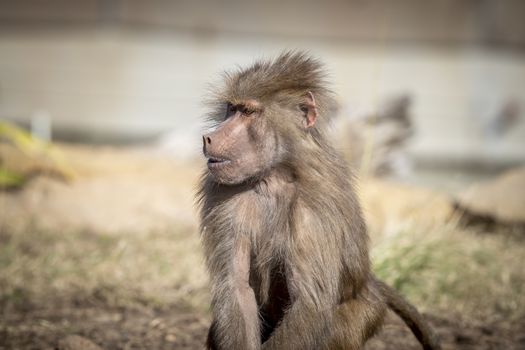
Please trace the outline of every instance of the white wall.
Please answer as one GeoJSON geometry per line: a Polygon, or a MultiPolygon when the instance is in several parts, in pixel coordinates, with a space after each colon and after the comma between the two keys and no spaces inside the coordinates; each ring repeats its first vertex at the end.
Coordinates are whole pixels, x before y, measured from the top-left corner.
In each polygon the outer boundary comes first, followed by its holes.
{"type": "MultiPolygon", "coordinates": [[[[199,130],[193,126],[203,112],[200,102],[206,91],[207,83],[215,79],[223,69],[248,64],[258,57],[271,57],[285,48],[307,49],[322,59],[326,64],[343,108],[343,112],[363,108],[375,108],[384,97],[401,92],[412,94],[414,104],[412,109],[418,131],[413,150],[418,157],[468,158],[525,160],[525,53],[453,46],[437,46],[381,43],[367,44],[353,41],[262,35],[255,36],[230,33],[202,34],[185,31],[143,31],[108,29],[71,29],[67,30],[45,30],[41,32],[19,30],[0,33],[0,117],[25,121],[36,112],[45,111],[52,119],[54,127],[79,130],[88,133],[102,132],[140,136],[176,130],[199,130]],[[483,122],[508,98],[515,98],[522,107],[522,121],[503,142],[489,141],[482,133],[483,122]]],[[[197,149],[200,141],[196,134],[193,149],[197,149]]]]}

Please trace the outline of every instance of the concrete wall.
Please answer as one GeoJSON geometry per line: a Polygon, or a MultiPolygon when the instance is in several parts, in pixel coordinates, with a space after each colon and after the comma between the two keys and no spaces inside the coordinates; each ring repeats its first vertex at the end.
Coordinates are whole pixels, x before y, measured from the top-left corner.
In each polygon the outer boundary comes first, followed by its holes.
{"type": "Polygon", "coordinates": [[[345,115],[360,109],[376,108],[384,97],[403,92],[413,96],[413,113],[418,133],[413,145],[413,153],[420,158],[513,162],[525,160],[525,68],[525,52],[520,49],[524,39],[523,21],[512,20],[518,15],[505,7],[503,17],[491,14],[494,23],[481,20],[485,8],[499,8],[492,2],[463,2],[445,1],[429,2],[426,10],[412,1],[400,1],[401,8],[387,4],[392,2],[332,1],[333,9],[318,8],[317,2],[286,5],[276,12],[277,2],[261,2],[249,6],[234,2],[238,7],[217,6],[214,2],[202,7],[193,2],[154,2],[155,6],[139,1],[106,2],[83,1],[78,9],[66,1],[57,7],[33,6],[21,10],[18,2],[2,7],[0,18],[4,18],[0,33],[0,117],[28,122],[34,115],[48,115],[56,131],[65,130],[82,134],[132,138],[156,135],[172,130],[191,141],[190,151],[199,148],[197,120],[203,112],[200,102],[210,81],[217,77],[219,72],[236,64],[249,64],[256,57],[271,56],[286,48],[307,49],[326,62],[345,115]],[[521,120],[504,138],[492,137],[484,130],[501,106],[512,99],[521,107],[521,120]],[[285,25],[286,18],[293,18],[293,25],[285,25]],[[501,18],[509,19],[509,27],[502,24],[501,18]],[[518,29],[507,35],[506,29],[513,27],[518,29]],[[297,16],[292,15],[294,8],[299,10],[297,16]]]}

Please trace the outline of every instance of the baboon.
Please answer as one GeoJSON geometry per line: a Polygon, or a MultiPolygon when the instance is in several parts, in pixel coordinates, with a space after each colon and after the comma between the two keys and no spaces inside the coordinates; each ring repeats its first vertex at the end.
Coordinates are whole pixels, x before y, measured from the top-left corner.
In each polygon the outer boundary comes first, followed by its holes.
{"type": "Polygon", "coordinates": [[[343,160],[326,139],[326,130],[334,103],[333,94],[327,89],[323,67],[319,61],[304,52],[283,52],[277,59],[259,61],[248,68],[225,74],[225,85],[210,99],[211,111],[209,118],[215,126],[214,131],[203,136],[203,153],[208,160],[197,197],[201,208],[201,233],[212,290],[212,308],[213,318],[206,343],[207,349],[281,349],[285,350],[358,349],[378,330],[389,307],[403,318],[425,349],[440,349],[437,340],[418,312],[392,289],[377,279],[370,270],[367,231],[348,170],[343,160]]]}

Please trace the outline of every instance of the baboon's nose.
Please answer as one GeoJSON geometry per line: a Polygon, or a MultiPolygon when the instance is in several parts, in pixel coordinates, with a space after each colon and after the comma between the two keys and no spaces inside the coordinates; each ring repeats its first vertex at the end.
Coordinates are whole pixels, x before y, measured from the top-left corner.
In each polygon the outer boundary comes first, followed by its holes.
{"type": "Polygon", "coordinates": [[[203,139],[203,151],[206,152],[206,150],[207,146],[211,145],[211,137],[207,135],[205,135],[201,138],[203,139]]]}

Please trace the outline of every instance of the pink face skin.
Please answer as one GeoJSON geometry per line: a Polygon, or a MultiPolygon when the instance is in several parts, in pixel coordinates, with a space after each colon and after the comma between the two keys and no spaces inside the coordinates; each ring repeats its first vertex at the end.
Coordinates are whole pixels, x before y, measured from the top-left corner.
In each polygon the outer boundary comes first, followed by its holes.
{"type": "Polygon", "coordinates": [[[228,104],[226,118],[214,131],[203,136],[203,152],[208,160],[208,169],[218,183],[230,185],[239,184],[260,174],[274,163],[275,154],[277,150],[275,138],[269,135],[270,130],[264,117],[262,107],[257,101],[248,100],[236,105],[228,104]]]}
{"type": "MultiPolygon", "coordinates": [[[[282,143],[278,141],[280,137],[272,126],[270,121],[265,115],[263,106],[257,100],[249,99],[236,104],[228,104],[225,119],[214,131],[203,136],[203,152],[208,161],[208,169],[217,183],[229,185],[240,184],[250,179],[256,178],[275,166],[283,157],[284,151],[282,143]]],[[[308,92],[297,111],[301,110],[303,114],[301,126],[307,129],[313,127],[317,117],[317,110],[313,94],[308,92]]]]}

